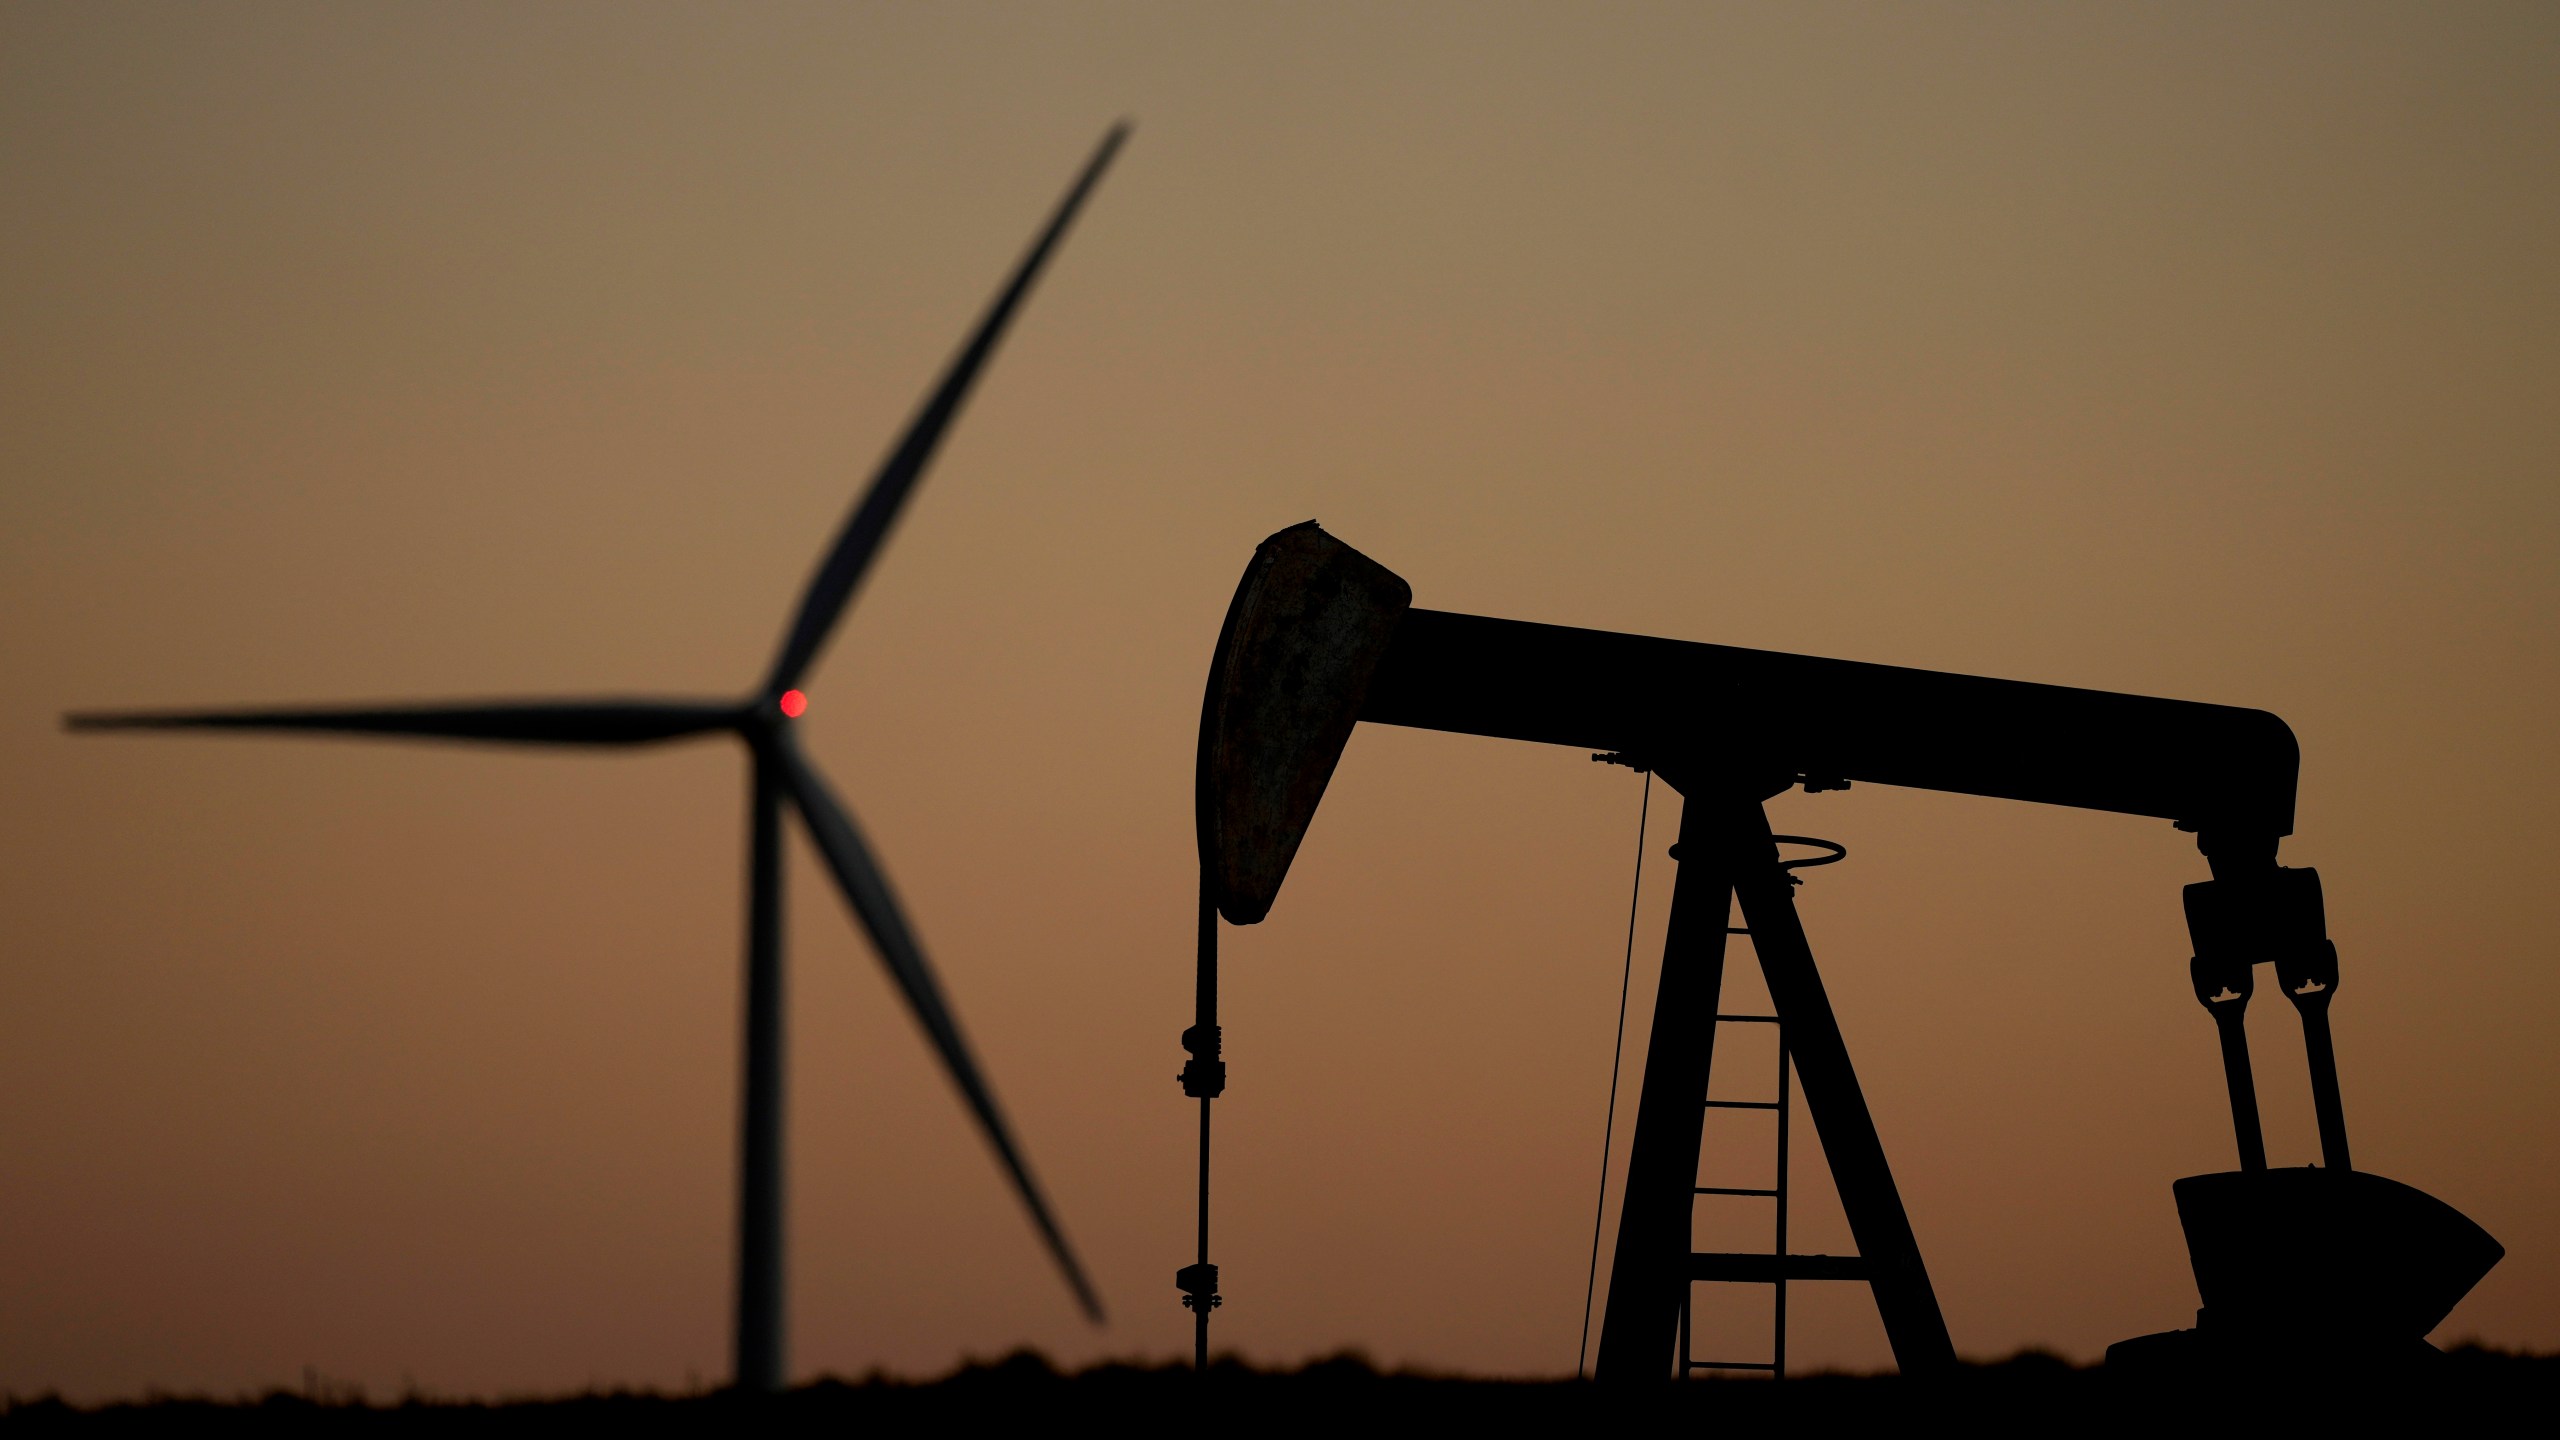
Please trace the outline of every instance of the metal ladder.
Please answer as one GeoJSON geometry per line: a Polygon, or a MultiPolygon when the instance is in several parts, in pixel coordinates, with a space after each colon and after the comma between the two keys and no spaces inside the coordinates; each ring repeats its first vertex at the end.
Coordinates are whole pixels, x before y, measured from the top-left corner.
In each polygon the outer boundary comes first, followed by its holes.
{"type": "MultiPolygon", "coordinates": [[[[1786,1374],[1787,1289],[1790,1279],[1867,1281],[1871,1273],[1862,1257],[1788,1253],[1788,1207],[1792,1081],[1792,1067],[1783,1020],[1777,1015],[1717,1013],[1714,1024],[1763,1024],[1775,1027],[1778,1041],[1775,1100],[1704,1100],[1700,1121],[1702,1129],[1711,1110],[1774,1111],[1776,1124],[1776,1167],[1771,1187],[1692,1186],[1692,1207],[1699,1196],[1764,1198],[1773,1202],[1772,1247],[1769,1252],[1692,1252],[1679,1306],[1678,1375],[1685,1380],[1697,1371],[1761,1372],[1782,1380],[1786,1374]],[[1769,1285],[1772,1289],[1772,1342],[1767,1361],[1698,1359],[1693,1352],[1692,1310],[1695,1288],[1700,1283],[1769,1285]]],[[[1727,925],[1726,935],[1750,937],[1749,928],[1727,925]]]]}

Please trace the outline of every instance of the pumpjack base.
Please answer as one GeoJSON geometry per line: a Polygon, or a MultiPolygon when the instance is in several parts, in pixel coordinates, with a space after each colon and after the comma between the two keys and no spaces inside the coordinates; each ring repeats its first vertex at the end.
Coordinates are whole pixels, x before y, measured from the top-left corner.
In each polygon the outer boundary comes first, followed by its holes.
{"type": "Polygon", "coordinates": [[[2445,1360],[2443,1353],[2427,1341],[2315,1345],[2258,1343],[2209,1328],[2201,1311],[2197,1327],[2134,1337],[2108,1346],[2103,1362],[2110,1373],[2147,1376],[2201,1378],[2257,1373],[2268,1369],[2400,1374],[2420,1371],[2445,1360]]]}
{"type": "Polygon", "coordinates": [[[2188,1177],[2173,1185],[2202,1304],[2195,1328],[2138,1337],[2110,1346],[2106,1358],[2111,1369],[2204,1371],[2271,1361],[2295,1365],[2405,1368],[2441,1357],[2425,1338],[2504,1255],[2503,1246],[2460,1212],[2413,1187],[2365,1172],[2304,1168],[2224,1172],[2188,1177]]]}

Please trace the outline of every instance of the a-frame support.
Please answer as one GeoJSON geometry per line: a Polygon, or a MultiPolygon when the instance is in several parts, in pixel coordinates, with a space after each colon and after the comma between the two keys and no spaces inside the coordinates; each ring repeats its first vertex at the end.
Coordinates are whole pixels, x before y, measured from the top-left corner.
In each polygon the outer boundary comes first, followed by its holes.
{"type": "Polygon", "coordinates": [[[1685,795],[1671,915],[1631,1149],[1596,1372],[1602,1380],[1654,1380],[1671,1374],[1682,1302],[1693,1270],[1691,1223],[1731,905],[1738,900],[1791,1051],[1808,1112],[1814,1121],[1897,1364],[1906,1375],[1952,1367],[1952,1345],[1909,1222],[1804,934],[1760,798],[1755,794],[1681,785],[1682,776],[1663,775],[1685,795]]]}

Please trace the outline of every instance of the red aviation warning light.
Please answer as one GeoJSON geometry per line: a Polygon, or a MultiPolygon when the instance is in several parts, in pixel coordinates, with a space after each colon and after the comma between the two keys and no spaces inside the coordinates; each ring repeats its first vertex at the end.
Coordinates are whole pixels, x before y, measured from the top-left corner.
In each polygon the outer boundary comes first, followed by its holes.
{"type": "Polygon", "coordinates": [[[786,691],[777,699],[780,712],[787,718],[797,719],[803,715],[807,707],[807,698],[801,690],[791,689],[786,691]]]}

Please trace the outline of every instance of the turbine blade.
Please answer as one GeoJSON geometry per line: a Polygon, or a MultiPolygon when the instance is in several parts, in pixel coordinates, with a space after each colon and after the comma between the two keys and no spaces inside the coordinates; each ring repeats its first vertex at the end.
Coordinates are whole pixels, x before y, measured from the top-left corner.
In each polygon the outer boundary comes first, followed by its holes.
{"type": "Polygon", "coordinates": [[[1015,312],[1074,217],[1124,141],[1130,128],[1125,122],[1111,128],[1043,229],[879,470],[809,584],[762,693],[777,694],[798,684],[849,602],[900,511],[1015,312]]]}
{"type": "Polygon", "coordinates": [[[671,740],[711,730],[734,728],[742,714],[735,701],[623,700],[491,702],[352,707],[300,707],[257,710],[84,712],[65,715],[65,727],[73,731],[198,729],[329,733],[507,743],[571,745],[635,745],[671,740]]]}
{"type": "Polygon", "coordinates": [[[881,958],[1008,1173],[1033,1222],[1088,1318],[1098,1323],[1104,1318],[1101,1302],[1058,1225],[960,1031],[930,967],[886,881],[849,815],[786,733],[774,740],[786,789],[855,914],[870,935],[881,958]]]}

